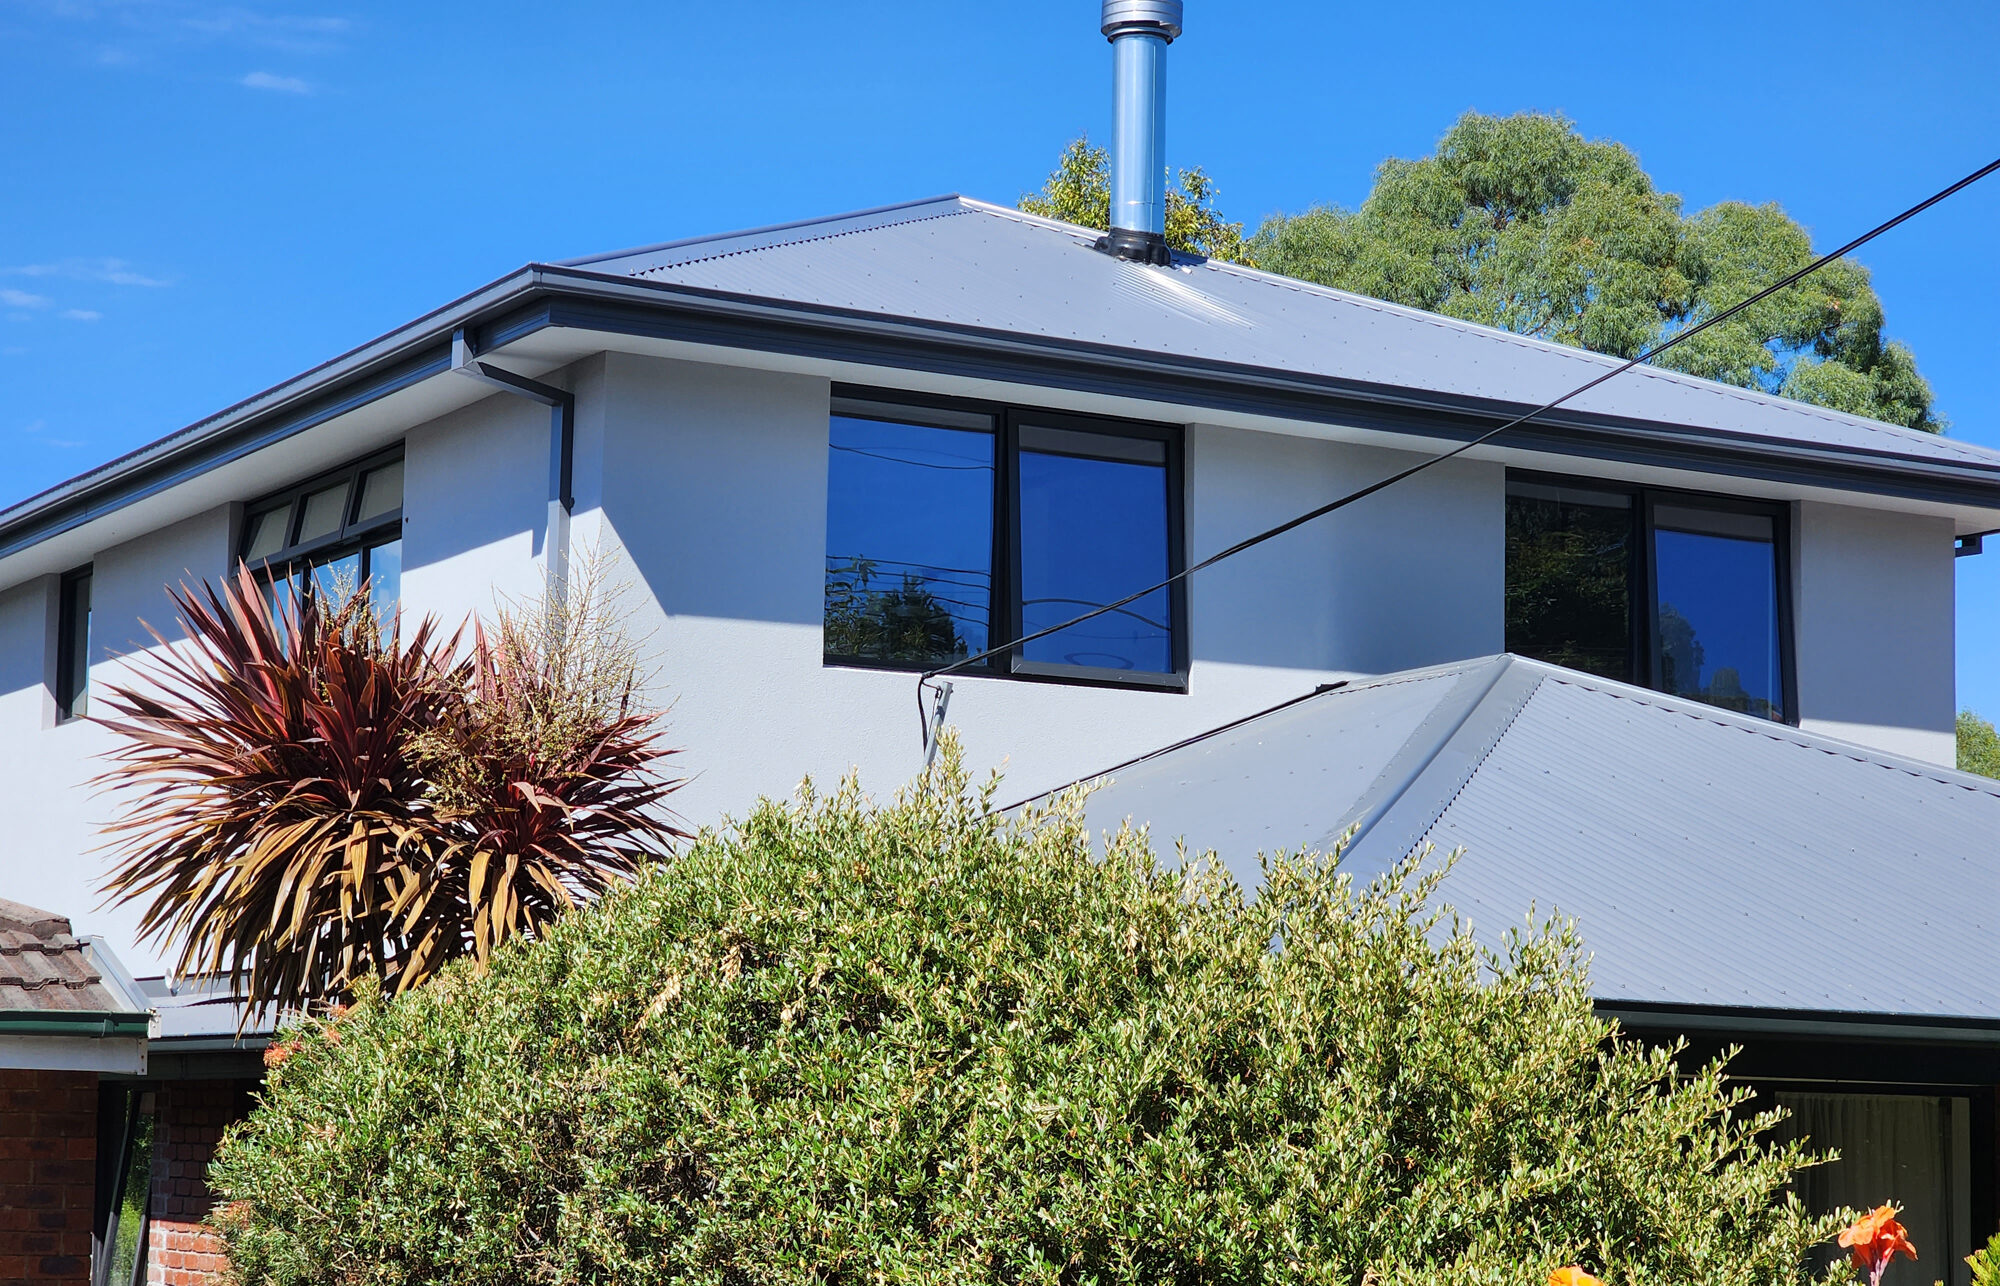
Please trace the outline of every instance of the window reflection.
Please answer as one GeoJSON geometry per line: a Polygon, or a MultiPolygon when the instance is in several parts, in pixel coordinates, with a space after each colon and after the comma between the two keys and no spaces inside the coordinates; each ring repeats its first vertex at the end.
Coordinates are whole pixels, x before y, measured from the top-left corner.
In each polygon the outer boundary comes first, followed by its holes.
{"type": "Polygon", "coordinates": [[[1775,531],[1771,516],[1658,504],[1654,511],[1654,555],[1657,604],[1654,655],[1654,683],[1662,690],[1740,712],[1771,718],[1783,718],[1775,531]]]}
{"type": "Polygon", "coordinates": [[[1628,681],[1634,677],[1631,633],[1632,557],[1635,510],[1630,494],[1518,482],[1510,487],[1507,506],[1506,650],[1600,676],[1628,681]]]}
{"type": "Polygon", "coordinates": [[[1790,717],[1785,701],[1781,507],[1559,479],[1509,478],[1506,510],[1506,645],[1509,651],[1589,673],[1629,681],[1746,714],[1780,720],[1790,717]]]}
{"type": "MultiPolygon", "coordinates": [[[[1020,431],[1020,587],[1023,636],[1051,627],[1169,576],[1167,449],[1162,441],[1026,426],[1020,431]]],[[[1158,674],[1174,672],[1170,596],[1164,588],[1122,608],[1027,644],[1022,650],[1026,661],[1158,674]]]]}
{"type": "Polygon", "coordinates": [[[830,658],[927,667],[960,659],[987,648],[991,616],[995,439],[988,417],[940,413],[939,419],[956,419],[959,428],[834,415],[830,423],[823,652],[830,658]]]}

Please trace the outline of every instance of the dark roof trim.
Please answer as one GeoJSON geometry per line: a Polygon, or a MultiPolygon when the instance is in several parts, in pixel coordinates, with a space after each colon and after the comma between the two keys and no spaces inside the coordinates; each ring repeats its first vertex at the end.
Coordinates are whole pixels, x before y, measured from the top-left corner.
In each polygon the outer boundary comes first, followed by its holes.
{"type": "MultiPolygon", "coordinates": [[[[1136,352],[1126,349],[729,294],[562,267],[531,265],[324,365],[0,513],[0,559],[449,369],[451,331],[465,325],[483,352],[555,326],[960,376],[1464,441],[1529,408],[1487,399],[1136,352]]],[[[1616,417],[1557,410],[1498,439],[1501,445],[1568,456],[1864,492],[1934,502],[2000,508],[2000,466],[1922,460],[1858,448],[1831,448],[1616,417]]]]}
{"type": "Polygon", "coordinates": [[[1871,1013],[1692,1006],[1600,999],[1594,1004],[1598,1014],[1634,1031],[1697,1034],[1784,1036],[2000,1047],[2000,1020],[1871,1013]]]}

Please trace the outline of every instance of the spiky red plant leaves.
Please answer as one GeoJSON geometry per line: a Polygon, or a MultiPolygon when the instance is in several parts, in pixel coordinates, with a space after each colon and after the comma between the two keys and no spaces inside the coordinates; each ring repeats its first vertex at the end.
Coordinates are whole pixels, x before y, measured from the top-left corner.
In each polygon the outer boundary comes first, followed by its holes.
{"type": "Polygon", "coordinates": [[[127,810],[106,832],[121,857],[106,886],[115,900],[144,902],[140,931],[175,945],[178,972],[225,975],[253,1013],[346,999],[371,974],[388,991],[408,989],[460,955],[486,957],[501,940],[540,931],[581,893],[595,892],[661,852],[673,830],[642,812],[673,787],[650,770],[664,753],[650,717],[623,715],[605,720],[559,763],[493,753],[508,743],[482,695],[505,683],[484,643],[468,658],[427,619],[406,639],[379,633],[363,594],[332,608],[314,593],[273,608],[248,569],[219,586],[171,593],[187,639],[136,662],[138,683],[109,689],[97,707],[121,738],[99,783],[124,795],[127,810]],[[500,784],[487,792],[439,791],[433,774],[440,761],[457,764],[457,776],[500,784]]]}
{"type": "Polygon", "coordinates": [[[406,641],[380,636],[359,594],[335,611],[312,593],[273,608],[247,568],[220,586],[170,591],[187,641],[157,649],[137,663],[138,684],[113,687],[101,698],[102,721],[122,736],[99,783],[125,792],[127,808],[106,832],[123,857],[106,886],[114,899],[145,903],[140,932],[177,945],[179,972],[225,974],[256,1010],[345,995],[370,971],[395,985],[422,956],[408,933],[410,908],[431,890],[438,858],[436,814],[407,748],[411,735],[448,715],[454,641],[439,639],[428,620],[406,641]]]}
{"type": "Polygon", "coordinates": [[[497,638],[475,625],[469,700],[443,738],[451,765],[439,767],[441,807],[458,826],[449,864],[468,908],[467,949],[482,962],[507,938],[547,923],[578,900],[633,875],[684,834],[668,821],[662,802],[681,782],[660,775],[659,715],[632,711],[624,694],[604,691],[603,667],[570,664],[576,629],[589,616],[546,609],[531,623],[503,618],[497,638]],[[553,616],[557,621],[553,643],[543,628],[553,616]]]}

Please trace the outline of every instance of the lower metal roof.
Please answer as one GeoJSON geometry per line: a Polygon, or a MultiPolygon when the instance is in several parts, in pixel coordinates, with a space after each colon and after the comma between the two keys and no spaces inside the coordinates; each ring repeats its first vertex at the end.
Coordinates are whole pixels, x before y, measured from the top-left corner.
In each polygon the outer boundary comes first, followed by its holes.
{"type": "Polygon", "coordinates": [[[1095,829],[1148,822],[1158,847],[1184,837],[1191,851],[1213,850],[1252,888],[1258,852],[1329,847],[1354,827],[1346,867],[1366,879],[1420,847],[1463,852],[1442,893],[1490,944],[1534,913],[1574,917],[1592,954],[1592,988],[1600,1002],[1705,1012],[1742,1011],[2000,1022],[2000,869],[2000,783],[1518,657],[1501,656],[1369,681],[1314,696],[1114,770],[1086,805],[1095,829]]]}

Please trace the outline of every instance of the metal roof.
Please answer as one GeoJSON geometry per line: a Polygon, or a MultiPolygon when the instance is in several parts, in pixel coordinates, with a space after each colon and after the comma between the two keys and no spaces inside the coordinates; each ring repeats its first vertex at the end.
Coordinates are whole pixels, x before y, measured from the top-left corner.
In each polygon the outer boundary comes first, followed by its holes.
{"type": "MultiPolygon", "coordinates": [[[[1097,232],[961,197],[946,197],[821,221],[669,244],[570,262],[567,266],[725,292],[953,325],[972,326],[1297,374],[1316,375],[1534,406],[1620,365],[1620,360],[1223,262],[1178,254],[1172,268],[1137,264],[1094,251],[1097,232]]],[[[1996,464],[2000,453],[1974,445],[1657,368],[1642,367],[1567,404],[1571,410],[1868,451],[1996,464]]]]}
{"type": "MultiPolygon", "coordinates": [[[[1093,251],[1094,232],[954,195],[851,214],[553,264],[532,264],[234,406],[0,511],[0,560],[299,434],[334,425],[360,409],[433,383],[451,370],[454,332],[463,328],[476,351],[507,357],[507,346],[540,333],[601,333],[793,356],[875,370],[919,371],[1203,409],[1464,441],[1608,370],[1613,359],[1226,264],[1180,255],[1171,267],[1139,266],[1093,251]]],[[[1498,446],[2000,511],[2000,452],[1669,372],[1643,367],[1506,433],[1498,446]]],[[[554,343],[552,360],[565,360],[575,344],[554,343]]]]}
{"type": "Polygon", "coordinates": [[[1592,986],[1600,1002],[1693,1011],[1750,1011],[2000,1022],[2000,977],[1974,963],[2000,957],[2000,783],[1518,657],[1502,656],[1369,681],[1297,702],[1116,769],[1086,804],[1092,827],[1148,822],[1159,846],[1184,836],[1191,851],[1212,849],[1254,887],[1258,852],[1328,848],[1351,827],[1359,827],[1344,862],[1364,879],[1423,845],[1464,852],[1441,895],[1491,943],[1535,909],[1574,917],[1592,954],[1592,986]]]}

